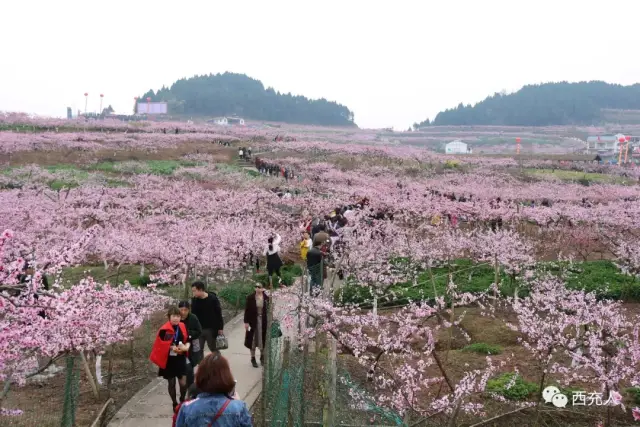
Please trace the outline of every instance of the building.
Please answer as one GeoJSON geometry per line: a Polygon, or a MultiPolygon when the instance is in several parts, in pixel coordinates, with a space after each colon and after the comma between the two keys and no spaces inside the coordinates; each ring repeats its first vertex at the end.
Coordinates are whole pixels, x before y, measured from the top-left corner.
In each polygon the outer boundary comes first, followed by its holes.
{"type": "Polygon", "coordinates": [[[245,125],[245,120],[242,118],[235,116],[233,117],[231,117],[227,118],[228,123],[231,125],[245,125]]]}
{"type": "MultiPolygon", "coordinates": [[[[589,136],[587,139],[587,154],[598,154],[601,156],[611,156],[618,155],[620,148],[620,138],[625,138],[625,135],[621,134],[614,135],[589,136]]],[[[630,147],[636,147],[640,141],[640,137],[636,136],[630,136],[630,147]]],[[[626,150],[626,142],[622,147],[626,150]]]]}
{"type": "Polygon", "coordinates": [[[212,123],[218,125],[224,126],[231,125],[245,125],[245,120],[241,118],[237,117],[233,116],[235,117],[217,117],[208,121],[208,123],[212,123]]]}
{"type": "Polygon", "coordinates": [[[471,154],[472,150],[467,144],[459,140],[454,141],[450,142],[445,145],[445,154],[471,154]]]}
{"type": "Polygon", "coordinates": [[[164,115],[168,114],[168,102],[138,102],[137,105],[136,113],[140,115],[144,114],[151,115],[164,115]]]}
{"type": "Polygon", "coordinates": [[[228,121],[226,117],[217,117],[207,121],[209,122],[207,123],[212,123],[218,125],[223,125],[221,126],[228,125],[228,121]]]}

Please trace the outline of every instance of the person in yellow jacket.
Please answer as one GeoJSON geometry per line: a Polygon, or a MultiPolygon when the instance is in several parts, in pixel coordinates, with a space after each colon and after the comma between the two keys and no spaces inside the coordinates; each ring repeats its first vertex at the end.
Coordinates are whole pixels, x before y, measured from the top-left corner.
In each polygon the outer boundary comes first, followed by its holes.
{"type": "Polygon", "coordinates": [[[309,233],[305,231],[303,234],[302,239],[300,243],[300,249],[301,259],[306,261],[307,257],[308,250],[310,249],[312,245],[312,241],[310,238],[309,233]]]}

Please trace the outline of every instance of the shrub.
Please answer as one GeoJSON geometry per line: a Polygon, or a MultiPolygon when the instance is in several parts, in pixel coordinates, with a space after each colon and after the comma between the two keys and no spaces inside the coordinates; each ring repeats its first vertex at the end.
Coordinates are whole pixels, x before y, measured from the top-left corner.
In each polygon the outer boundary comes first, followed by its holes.
{"type": "Polygon", "coordinates": [[[493,355],[501,354],[503,352],[503,348],[501,346],[493,344],[489,344],[480,342],[481,343],[475,343],[465,346],[461,351],[468,352],[473,352],[482,354],[493,355]]]}
{"type": "Polygon", "coordinates": [[[630,399],[632,399],[635,404],[640,404],[640,387],[631,387],[624,390],[626,395],[628,395],[630,399]]]}
{"type": "Polygon", "coordinates": [[[536,384],[526,381],[519,375],[515,373],[505,373],[496,378],[487,381],[486,391],[498,394],[510,400],[525,400],[538,391],[538,387],[536,384]],[[517,376],[511,387],[507,388],[507,386],[512,382],[514,374],[517,376]]]}
{"type": "Polygon", "coordinates": [[[218,297],[222,299],[230,305],[236,308],[241,309],[245,308],[246,300],[247,296],[254,292],[254,287],[251,283],[241,282],[232,282],[226,286],[218,293],[218,297]]]}
{"type": "Polygon", "coordinates": [[[130,280],[130,284],[134,286],[146,287],[149,283],[153,283],[152,282],[147,274],[143,276],[138,276],[130,280]]]}
{"type": "Polygon", "coordinates": [[[337,303],[345,305],[354,304],[363,305],[372,303],[373,299],[371,291],[368,287],[350,284],[347,284],[334,292],[334,299],[337,303]]]}
{"type": "MultiPolygon", "coordinates": [[[[296,264],[286,264],[281,269],[282,284],[288,286],[293,285],[297,277],[302,276],[302,270],[300,266],[296,264]]],[[[269,280],[266,272],[262,273],[254,274],[253,279],[257,282],[262,283],[265,287],[269,285],[269,280]]],[[[278,287],[278,280],[275,276],[273,282],[274,289],[278,287]]]]}
{"type": "Polygon", "coordinates": [[[578,183],[584,186],[590,186],[591,182],[585,175],[581,178],[577,180],[578,183]]]}

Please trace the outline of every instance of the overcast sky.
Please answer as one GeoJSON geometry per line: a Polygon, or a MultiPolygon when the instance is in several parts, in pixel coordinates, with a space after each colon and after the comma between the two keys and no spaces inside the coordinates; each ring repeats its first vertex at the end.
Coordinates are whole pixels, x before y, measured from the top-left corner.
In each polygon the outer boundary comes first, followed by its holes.
{"type": "Polygon", "coordinates": [[[229,71],[246,74],[280,91],[334,100],[351,108],[360,127],[388,127],[403,129],[459,102],[474,103],[500,90],[514,91],[526,84],[550,81],[602,80],[629,85],[640,81],[640,59],[637,55],[640,35],[633,23],[640,11],[640,1],[506,0],[398,0],[248,1],[186,0],[181,2],[160,0],[116,0],[97,2],[74,0],[5,0],[0,7],[0,111],[22,111],[45,115],[66,116],[66,106],[84,110],[84,91],[89,93],[89,111],[99,110],[99,93],[105,93],[104,106],[111,104],[117,112],[130,113],[134,96],[188,76],[229,71]]]}

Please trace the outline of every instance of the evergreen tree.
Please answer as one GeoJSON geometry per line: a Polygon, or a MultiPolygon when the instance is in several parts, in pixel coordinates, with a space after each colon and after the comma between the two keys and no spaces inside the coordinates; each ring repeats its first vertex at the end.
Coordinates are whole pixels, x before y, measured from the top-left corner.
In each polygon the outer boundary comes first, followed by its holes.
{"type": "Polygon", "coordinates": [[[265,89],[261,82],[245,75],[227,72],[223,74],[212,74],[180,79],[169,88],[163,87],[155,93],[151,90],[141,96],[141,100],[151,96],[152,101],[168,102],[168,112],[175,114],[217,116],[238,115],[248,119],[305,124],[339,126],[354,126],[354,115],[346,106],[324,99],[311,100],[303,96],[295,96],[290,93],[282,94],[271,88],[265,89]]]}
{"type": "MultiPolygon", "coordinates": [[[[604,120],[603,109],[617,109],[636,110],[640,109],[640,84],[625,86],[597,81],[575,83],[561,82],[526,86],[513,94],[496,93],[473,106],[460,103],[457,107],[440,112],[433,121],[432,125],[494,125],[517,126],[576,125],[592,125],[601,124],[604,120]]],[[[428,119],[418,126],[429,125],[428,119]]]]}

